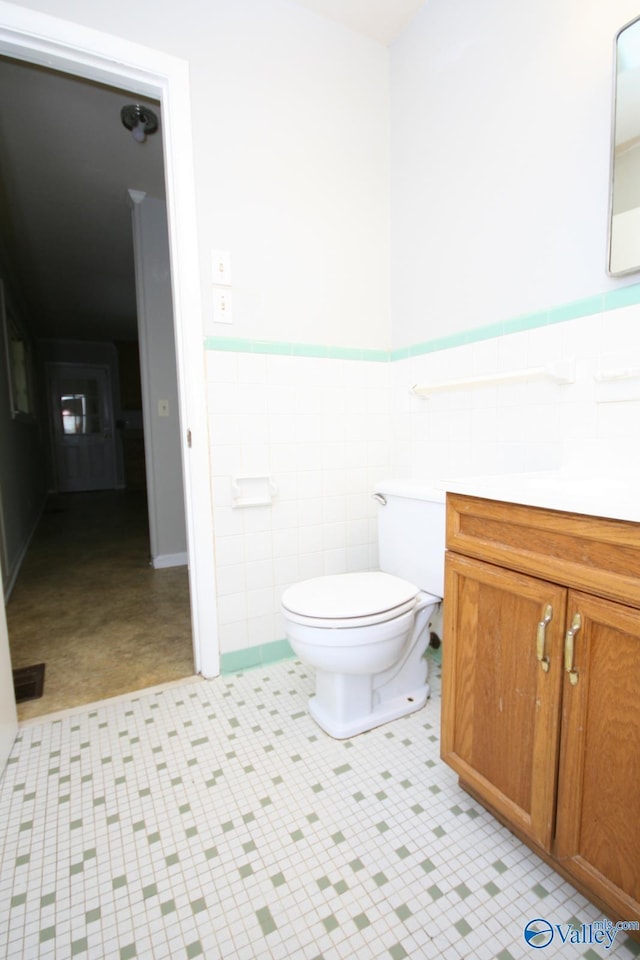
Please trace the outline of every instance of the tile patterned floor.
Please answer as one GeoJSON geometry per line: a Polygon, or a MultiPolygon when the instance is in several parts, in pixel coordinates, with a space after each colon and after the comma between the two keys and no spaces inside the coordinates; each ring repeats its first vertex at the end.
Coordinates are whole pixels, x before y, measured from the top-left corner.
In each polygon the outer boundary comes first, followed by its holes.
{"type": "MultiPolygon", "coordinates": [[[[299,662],[289,662],[210,682],[194,680],[120,701],[105,702],[63,718],[23,725],[0,790],[0,950],[8,960],[44,958],[252,960],[258,958],[317,960],[400,960],[407,957],[518,960],[540,954],[522,938],[525,923],[540,916],[555,924],[588,924],[601,919],[598,911],[527,850],[457,786],[455,775],[439,761],[438,666],[432,669],[434,696],[422,711],[349,741],[335,742],[318,730],[304,708],[313,683],[299,662]]],[[[613,948],[552,942],[542,956],[631,959],[640,947],[620,933],[613,948]]]]}

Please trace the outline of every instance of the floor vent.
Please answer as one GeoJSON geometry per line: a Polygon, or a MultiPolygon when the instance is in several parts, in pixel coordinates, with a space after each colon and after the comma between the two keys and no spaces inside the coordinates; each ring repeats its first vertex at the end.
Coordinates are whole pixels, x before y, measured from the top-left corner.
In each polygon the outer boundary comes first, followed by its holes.
{"type": "Polygon", "coordinates": [[[44,684],[45,666],[44,662],[32,666],[15,669],[13,671],[13,678],[16,702],[19,703],[42,698],[44,684]]]}

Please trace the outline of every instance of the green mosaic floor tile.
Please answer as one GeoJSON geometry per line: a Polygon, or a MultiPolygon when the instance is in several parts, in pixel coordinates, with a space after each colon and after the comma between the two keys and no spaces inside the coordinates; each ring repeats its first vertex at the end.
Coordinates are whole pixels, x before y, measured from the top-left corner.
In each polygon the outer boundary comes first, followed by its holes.
{"type": "Polygon", "coordinates": [[[348,762],[337,767],[333,771],[335,775],[340,775],[349,771],[353,768],[351,766],[348,762]]]}
{"type": "MultiPolygon", "coordinates": [[[[21,937],[35,924],[28,960],[50,960],[54,957],[179,960],[187,958],[304,957],[308,960],[402,960],[406,957],[445,957],[450,943],[456,958],[481,956],[478,937],[486,929],[500,928],[495,955],[500,960],[528,960],[522,930],[533,915],[590,922],[600,915],[507,833],[461,791],[453,774],[439,759],[439,677],[432,676],[433,698],[420,712],[342,743],[326,736],[309,717],[306,705],[314,680],[295,660],[224,680],[195,681],[22,730],[0,789],[0,841],[4,844],[5,910],[13,937],[6,960],[24,960],[21,937]],[[62,774],[47,776],[53,761],[62,774]]],[[[617,943],[615,960],[632,960],[640,954],[626,937],[617,943]]]]}
{"type": "Polygon", "coordinates": [[[335,915],[331,914],[329,916],[322,918],[322,923],[326,930],[328,934],[329,933],[338,928],[339,924],[338,920],[336,919],[335,915]]]}
{"type": "Polygon", "coordinates": [[[464,882],[459,884],[453,888],[454,890],[461,899],[465,899],[470,896],[472,892],[464,882]]]}
{"type": "Polygon", "coordinates": [[[277,927],[268,905],[256,911],[256,916],[262,932],[265,937],[277,930],[277,927]]]}
{"type": "Polygon", "coordinates": [[[536,883],[532,888],[532,892],[533,892],[537,898],[538,896],[541,900],[549,895],[549,891],[540,883],[536,883]]]}
{"type": "Polygon", "coordinates": [[[405,960],[409,955],[401,943],[397,943],[390,948],[388,952],[392,960],[405,960]]]}

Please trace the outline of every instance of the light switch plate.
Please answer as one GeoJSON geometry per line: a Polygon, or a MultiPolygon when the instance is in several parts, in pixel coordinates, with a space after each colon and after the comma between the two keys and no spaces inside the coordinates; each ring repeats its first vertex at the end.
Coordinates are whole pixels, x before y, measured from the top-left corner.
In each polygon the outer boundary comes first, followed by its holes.
{"type": "Polygon", "coordinates": [[[213,318],[215,323],[225,323],[229,324],[233,322],[232,309],[232,300],[231,291],[228,287],[218,286],[214,286],[213,291],[213,318]]]}
{"type": "Polygon", "coordinates": [[[231,286],[231,265],[230,254],[228,251],[216,250],[212,250],[212,281],[214,285],[218,285],[231,286]]]}

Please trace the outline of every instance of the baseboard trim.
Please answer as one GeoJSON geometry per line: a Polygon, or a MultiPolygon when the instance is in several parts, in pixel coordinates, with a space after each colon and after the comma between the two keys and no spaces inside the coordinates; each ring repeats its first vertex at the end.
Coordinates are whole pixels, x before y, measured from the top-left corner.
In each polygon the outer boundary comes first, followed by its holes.
{"type": "Polygon", "coordinates": [[[221,675],[226,675],[269,665],[282,661],[292,659],[296,657],[287,639],[283,639],[265,644],[254,646],[240,650],[221,654],[221,675]]]}
{"type": "Polygon", "coordinates": [[[45,511],[47,496],[45,496],[41,505],[40,509],[29,533],[23,545],[10,570],[4,572],[8,575],[4,587],[4,601],[5,607],[11,596],[14,587],[32,540],[45,511]]]}
{"type": "Polygon", "coordinates": [[[186,566],[188,562],[188,556],[186,552],[181,553],[162,555],[156,557],[152,559],[152,565],[155,569],[159,569],[180,566],[186,566]]]}

